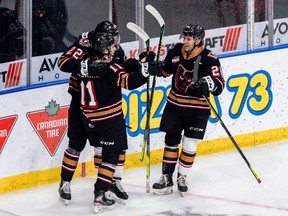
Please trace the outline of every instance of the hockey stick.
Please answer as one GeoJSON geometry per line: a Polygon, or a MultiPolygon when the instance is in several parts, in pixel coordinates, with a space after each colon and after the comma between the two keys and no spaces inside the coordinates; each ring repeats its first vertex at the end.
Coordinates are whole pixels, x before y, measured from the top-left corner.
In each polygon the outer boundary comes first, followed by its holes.
{"type": "MultiPolygon", "coordinates": [[[[145,150],[146,142],[149,142],[150,144],[150,134],[149,136],[150,130],[149,131],[150,125],[150,120],[150,96],[149,92],[150,86],[150,76],[148,76],[147,85],[147,105],[146,120],[146,124],[144,136],[144,139],[142,143],[141,156],[140,161],[143,162],[145,150]],[[148,128],[148,130],[146,130],[147,126],[148,128]]],[[[127,28],[135,33],[142,38],[146,45],[146,51],[148,52],[150,49],[150,38],[148,34],[140,27],[134,23],[130,22],[127,23],[127,28]]],[[[147,162],[146,165],[146,192],[149,193],[150,193],[150,148],[149,150],[149,154],[146,155],[147,162]]]]}
{"type": "MultiPolygon", "coordinates": [[[[147,51],[149,51],[150,47],[150,38],[148,34],[140,27],[134,23],[130,22],[128,23],[127,24],[127,28],[135,33],[140,37],[141,37],[144,42],[145,42],[147,51]]],[[[146,143],[146,142],[148,135],[146,130],[147,126],[147,121],[146,121],[144,137],[142,144],[141,154],[140,161],[143,162],[145,149],[146,143]]],[[[147,85],[147,111],[149,106],[148,104],[149,100],[149,96],[150,80],[148,80],[147,85]]],[[[148,116],[147,116],[147,120],[148,118],[148,116]]],[[[147,113],[147,114],[148,115],[148,112],[147,113]]],[[[150,115],[149,117],[150,118],[150,115]]]]}
{"type": "MultiPolygon", "coordinates": [[[[142,162],[144,158],[145,144],[147,143],[150,145],[150,121],[150,116],[152,105],[153,98],[155,86],[156,86],[156,77],[158,76],[154,76],[153,79],[150,99],[149,104],[147,107],[147,112],[149,116],[149,117],[146,122],[144,138],[142,144],[142,149],[140,161],[142,162]]],[[[146,10],[153,15],[158,22],[160,26],[160,35],[158,48],[157,57],[157,61],[161,60],[160,59],[160,54],[163,40],[164,36],[165,28],[165,23],[162,17],[158,11],[151,5],[146,5],[146,10]]],[[[151,146],[147,146],[147,153],[150,154],[150,147],[151,146]]]]}
{"type": "Polygon", "coordinates": [[[247,159],[239,146],[236,142],[235,140],[227,128],[222,120],[213,106],[209,100],[204,94],[203,96],[217,118],[224,129],[228,135],[230,139],[240,154],[241,156],[244,160],[252,173],[260,185],[261,181],[247,159]]]}
{"type": "Polygon", "coordinates": [[[140,27],[134,23],[132,22],[128,22],[126,26],[128,29],[132,31],[140,37],[142,38],[146,45],[147,49],[148,52],[150,48],[150,38],[148,34],[140,27]]]}
{"type": "MultiPolygon", "coordinates": [[[[203,94],[202,95],[206,101],[213,112],[216,116],[222,126],[228,135],[230,139],[244,160],[254,176],[259,184],[261,183],[261,181],[247,159],[239,146],[227,128],[222,120],[213,106],[207,97],[203,94]]],[[[193,72],[193,77],[192,82],[196,83],[198,79],[198,73],[199,65],[201,60],[201,56],[199,54],[195,62],[193,72]]]]}
{"type": "MultiPolygon", "coordinates": [[[[147,181],[148,182],[150,178],[150,127],[150,121],[151,111],[153,100],[154,91],[156,84],[156,80],[157,76],[155,75],[153,78],[152,86],[151,91],[150,99],[149,101],[147,96],[148,101],[147,106],[147,117],[145,130],[144,137],[142,145],[141,159],[139,160],[143,161],[143,159],[145,148],[145,144],[146,146],[146,158],[147,162],[146,167],[146,173],[147,181]]],[[[162,44],[163,39],[164,37],[165,27],[165,23],[162,17],[158,11],[151,5],[146,5],[146,10],[152,15],[153,15],[158,22],[160,26],[160,35],[158,47],[157,58],[157,63],[160,59],[160,55],[162,44]]],[[[147,184],[146,185],[146,192],[149,193],[150,191],[150,187],[147,182],[147,184]]]]}
{"type": "MultiPolygon", "coordinates": [[[[161,49],[164,37],[165,27],[165,22],[161,15],[160,14],[153,6],[148,4],[145,8],[151,15],[153,15],[158,22],[160,26],[160,35],[158,47],[157,56],[157,63],[160,59],[160,57],[161,49]]],[[[151,95],[150,104],[150,108],[152,107],[152,103],[153,99],[154,91],[156,84],[156,79],[157,77],[158,76],[154,75],[152,84],[151,95]]]]}
{"type": "MultiPolygon", "coordinates": [[[[146,10],[152,15],[153,15],[158,22],[160,26],[160,35],[158,47],[157,56],[157,63],[160,59],[160,57],[161,49],[164,37],[165,27],[165,23],[162,17],[158,11],[151,5],[146,5],[146,10]]],[[[153,97],[156,84],[156,80],[157,76],[155,75],[154,74],[151,91],[151,96],[149,104],[150,104],[149,109],[150,107],[149,113],[151,113],[151,110],[153,101],[153,97]]],[[[148,119],[147,123],[146,121],[146,126],[145,130],[150,130],[150,119],[148,119]]],[[[147,142],[147,151],[150,155],[150,142],[151,141],[147,142]]],[[[149,139],[149,137],[147,137],[146,136],[146,140],[149,139]]],[[[149,136],[149,132],[147,133],[145,133],[149,136]]],[[[144,139],[145,141],[145,136],[144,139]]]]}

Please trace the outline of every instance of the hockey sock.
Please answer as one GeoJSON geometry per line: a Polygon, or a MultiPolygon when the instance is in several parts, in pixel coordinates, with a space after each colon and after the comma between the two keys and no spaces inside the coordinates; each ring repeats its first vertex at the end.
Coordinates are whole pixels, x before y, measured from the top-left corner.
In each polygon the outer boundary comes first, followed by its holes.
{"type": "Polygon", "coordinates": [[[169,146],[165,145],[163,157],[162,166],[162,173],[165,174],[172,174],[174,172],[176,164],[177,164],[178,158],[178,153],[179,149],[178,145],[174,146],[169,146]]]}
{"type": "Polygon", "coordinates": [[[62,162],[61,177],[63,181],[71,181],[75,171],[77,167],[80,154],[81,153],[77,151],[69,147],[68,147],[64,153],[63,161],[62,162]]]}

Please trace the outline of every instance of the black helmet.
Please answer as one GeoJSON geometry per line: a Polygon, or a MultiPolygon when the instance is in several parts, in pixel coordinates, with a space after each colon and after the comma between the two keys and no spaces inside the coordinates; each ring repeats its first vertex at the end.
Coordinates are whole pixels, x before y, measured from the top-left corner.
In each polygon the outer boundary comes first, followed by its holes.
{"type": "Polygon", "coordinates": [[[113,36],[117,36],[119,32],[117,25],[116,25],[109,21],[104,21],[100,23],[96,26],[96,27],[94,31],[95,35],[96,34],[104,32],[109,33],[113,36]]]}
{"type": "Polygon", "coordinates": [[[185,28],[183,30],[183,35],[185,36],[189,36],[194,38],[194,40],[198,40],[202,41],[204,39],[205,35],[205,31],[203,27],[199,25],[193,25],[192,24],[185,26],[185,28]]]}
{"type": "Polygon", "coordinates": [[[101,32],[103,33],[94,34],[94,43],[92,45],[95,50],[103,52],[105,50],[111,51],[111,46],[115,43],[114,38],[111,34],[101,32]]]}
{"type": "Polygon", "coordinates": [[[117,25],[112,23],[113,22],[107,21],[103,21],[97,25],[94,31],[94,35],[95,35],[99,33],[103,33],[104,32],[109,33],[114,37],[115,43],[117,49],[119,48],[120,40],[120,36],[119,31],[117,25]]]}

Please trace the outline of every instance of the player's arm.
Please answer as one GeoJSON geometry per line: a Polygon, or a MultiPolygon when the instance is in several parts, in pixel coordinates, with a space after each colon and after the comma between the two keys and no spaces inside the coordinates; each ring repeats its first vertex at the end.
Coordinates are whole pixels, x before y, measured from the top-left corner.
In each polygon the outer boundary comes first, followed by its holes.
{"type": "Polygon", "coordinates": [[[158,75],[160,70],[161,72],[162,70],[161,64],[158,64],[155,60],[156,54],[152,52],[148,53],[144,52],[139,55],[139,60],[133,59],[129,59],[127,60],[125,66],[125,70],[121,65],[117,64],[111,64],[110,68],[113,72],[114,80],[116,80],[117,86],[121,86],[123,88],[130,90],[137,88],[141,86],[147,82],[149,76],[152,75],[158,75]]]}
{"type": "Polygon", "coordinates": [[[62,54],[58,60],[58,66],[61,71],[70,73],[77,72],[78,69],[80,65],[80,62],[84,54],[85,53],[84,48],[79,45],[79,41],[75,43],[69,47],[67,51],[62,54]]]}
{"type": "Polygon", "coordinates": [[[200,89],[204,95],[208,95],[210,91],[213,95],[217,96],[221,94],[225,86],[225,81],[223,77],[221,65],[219,60],[216,54],[210,52],[207,56],[202,62],[205,71],[204,72],[205,76],[203,77],[197,81],[196,86],[200,88],[200,89]]]}
{"type": "Polygon", "coordinates": [[[144,65],[142,66],[141,63],[134,63],[138,65],[133,65],[133,69],[130,68],[128,72],[125,68],[118,64],[111,64],[110,66],[110,70],[114,71],[113,72],[106,75],[110,80],[116,84],[116,85],[129,90],[135,89],[141,86],[147,82],[147,78],[149,75],[148,71],[148,76],[143,76],[142,68],[144,69],[144,65]]]}

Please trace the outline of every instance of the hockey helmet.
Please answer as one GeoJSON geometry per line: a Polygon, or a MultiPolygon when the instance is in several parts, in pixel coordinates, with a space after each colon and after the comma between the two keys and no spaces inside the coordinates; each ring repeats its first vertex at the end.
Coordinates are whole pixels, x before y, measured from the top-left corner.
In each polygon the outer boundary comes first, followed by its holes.
{"type": "Polygon", "coordinates": [[[119,30],[116,24],[111,23],[113,22],[107,21],[101,21],[96,27],[94,31],[94,34],[102,33],[104,32],[109,33],[113,36],[116,43],[116,47],[118,50],[120,42],[120,37],[119,30]]]}
{"type": "Polygon", "coordinates": [[[119,33],[119,31],[117,25],[116,25],[109,21],[102,21],[104,22],[100,22],[96,27],[94,31],[95,34],[102,33],[104,32],[109,33],[113,36],[117,36],[119,33]]]}
{"type": "Polygon", "coordinates": [[[193,40],[198,40],[202,41],[204,39],[205,35],[205,31],[203,27],[199,25],[193,25],[192,24],[185,26],[185,28],[183,30],[183,35],[186,36],[192,37],[195,39],[193,40]]]}
{"type": "Polygon", "coordinates": [[[110,53],[111,47],[115,42],[114,37],[109,33],[101,32],[103,33],[94,34],[94,43],[92,45],[95,50],[102,52],[105,50],[108,50],[110,53]]]}

